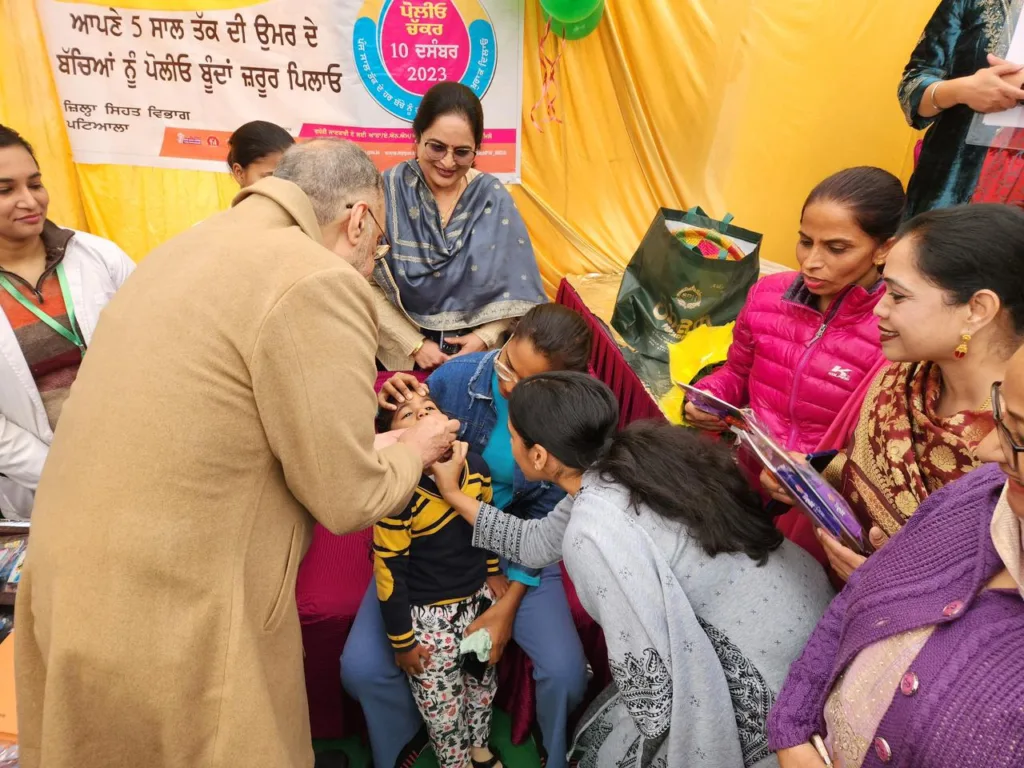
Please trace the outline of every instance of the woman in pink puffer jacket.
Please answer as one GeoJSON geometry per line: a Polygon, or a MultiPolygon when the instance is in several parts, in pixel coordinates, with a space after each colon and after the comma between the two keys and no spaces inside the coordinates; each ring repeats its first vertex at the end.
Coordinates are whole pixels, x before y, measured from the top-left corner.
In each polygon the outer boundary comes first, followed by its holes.
{"type": "MultiPolygon", "coordinates": [[[[767,276],[754,285],[737,320],[726,364],[696,386],[739,407],[749,406],[786,449],[805,453],[815,450],[847,400],[874,370],[882,357],[877,320],[872,311],[885,290],[880,275],[887,248],[901,221],[905,198],[902,182],[890,173],[875,167],[860,167],[843,170],[819,183],[807,198],[802,212],[796,256],[801,271],[767,276]]],[[[684,411],[687,422],[703,429],[721,430],[722,422],[686,403],[684,411]]]]}

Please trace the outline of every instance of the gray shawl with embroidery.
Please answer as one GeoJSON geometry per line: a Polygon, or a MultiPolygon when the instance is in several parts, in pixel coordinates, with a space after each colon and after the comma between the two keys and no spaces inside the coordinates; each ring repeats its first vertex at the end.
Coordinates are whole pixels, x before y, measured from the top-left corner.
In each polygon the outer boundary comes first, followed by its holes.
{"type": "Polygon", "coordinates": [[[583,768],[672,768],[695,765],[710,768],[767,768],[778,764],[767,745],[766,720],[775,695],[833,594],[822,569],[811,557],[787,540],[762,568],[742,553],[708,557],[682,524],[664,519],[647,508],[632,509],[625,489],[588,472],[579,495],[564,500],[545,519],[524,521],[483,504],[474,531],[474,544],[535,568],[563,559],[583,606],[604,631],[614,682],[585,714],[573,745],[583,768]]]}
{"type": "Polygon", "coordinates": [[[386,227],[391,246],[388,256],[375,266],[374,279],[391,302],[404,310],[411,320],[427,331],[469,330],[494,321],[520,317],[536,304],[547,302],[527,230],[510,194],[494,176],[481,172],[467,185],[446,226],[442,226],[437,204],[415,160],[407,161],[385,172],[386,227]]]}

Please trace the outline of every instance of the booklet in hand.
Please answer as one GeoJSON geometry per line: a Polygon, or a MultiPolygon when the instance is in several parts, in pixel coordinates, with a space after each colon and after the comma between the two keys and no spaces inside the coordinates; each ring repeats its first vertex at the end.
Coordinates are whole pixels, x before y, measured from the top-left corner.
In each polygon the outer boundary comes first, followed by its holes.
{"type": "Polygon", "coordinates": [[[811,517],[812,521],[850,549],[865,555],[872,549],[865,531],[841,495],[819,474],[810,465],[795,460],[771,437],[769,432],[749,409],[740,409],[706,392],[690,385],[676,382],[685,391],[685,399],[700,410],[716,416],[726,423],[751,450],[765,468],[772,472],[801,509],[811,517]]]}
{"type": "Polygon", "coordinates": [[[699,410],[712,415],[720,419],[739,434],[746,430],[752,415],[749,410],[740,409],[706,392],[691,385],[680,382],[675,382],[684,392],[685,401],[693,405],[699,410]]]}
{"type": "Polygon", "coordinates": [[[842,496],[817,472],[807,463],[793,458],[783,449],[757,423],[751,422],[741,437],[767,469],[772,472],[794,500],[812,519],[816,524],[845,546],[863,555],[872,551],[866,532],[842,496]]]}

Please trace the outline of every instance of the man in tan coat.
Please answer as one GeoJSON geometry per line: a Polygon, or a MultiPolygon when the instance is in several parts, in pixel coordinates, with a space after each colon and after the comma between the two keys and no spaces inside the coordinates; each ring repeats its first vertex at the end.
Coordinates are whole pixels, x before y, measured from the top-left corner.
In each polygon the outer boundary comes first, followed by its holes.
{"type": "Polygon", "coordinates": [[[299,768],[313,765],[303,673],[300,629],[294,595],[296,575],[315,519],[337,534],[365,527],[405,506],[425,466],[436,460],[453,440],[458,422],[422,422],[385,450],[374,450],[376,316],[368,283],[383,219],[382,179],[361,149],[343,142],[315,141],[289,150],[275,177],[240,192],[232,207],[150,253],[106,308],[65,410],[39,486],[26,567],[17,603],[16,662],[23,768],[299,768]]]}

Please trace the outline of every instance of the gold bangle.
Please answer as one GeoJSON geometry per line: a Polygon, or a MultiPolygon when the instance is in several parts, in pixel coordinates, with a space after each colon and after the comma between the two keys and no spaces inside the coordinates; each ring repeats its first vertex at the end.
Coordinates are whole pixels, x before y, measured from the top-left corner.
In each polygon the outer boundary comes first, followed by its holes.
{"type": "Polygon", "coordinates": [[[944,111],[944,107],[939,106],[936,100],[936,95],[938,87],[944,82],[940,80],[935,83],[932,87],[930,97],[932,107],[936,110],[936,114],[937,113],[944,111]]]}
{"type": "Polygon", "coordinates": [[[412,350],[409,354],[410,357],[413,357],[420,352],[426,343],[426,339],[422,338],[416,346],[412,350]]]}

